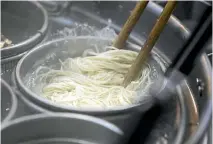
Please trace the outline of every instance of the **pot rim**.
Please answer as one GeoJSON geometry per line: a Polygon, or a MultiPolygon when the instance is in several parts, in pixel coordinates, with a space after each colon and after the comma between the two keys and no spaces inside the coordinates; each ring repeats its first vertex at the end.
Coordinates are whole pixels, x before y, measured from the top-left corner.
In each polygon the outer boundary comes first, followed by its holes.
{"type": "MultiPolygon", "coordinates": [[[[17,99],[14,92],[13,91],[10,87],[9,84],[8,84],[2,79],[0,79],[1,83],[1,85],[2,85],[9,91],[12,103],[11,101],[11,107],[9,112],[6,117],[2,120],[2,123],[4,123],[12,119],[15,114],[15,113],[17,109],[18,104],[17,99]]],[[[2,95],[1,96],[2,98],[2,95]]]]}
{"type": "Polygon", "coordinates": [[[117,134],[122,136],[124,134],[122,130],[113,124],[105,120],[95,117],[87,115],[82,114],[70,113],[42,113],[40,114],[30,115],[17,118],[7,123],[2,124],[1,128],[1,132],[9,127],[22,123],[28,122],[34,120],[50,119],[51,120],[50,118],[54,118],[59,119],[63,118],[78,119],[85,121],[89,121],[88,122],[97,124],[102,126],[106,128],[111,130],[112,132],[117,133],[117,134]]]}
{"type": "MultiPolygon", "coordinates": [[[[42,5],[35,1],[25,1],[30,3],[32,4],[36,7],[41,11],[44,18],[42,26],[38,31],[37,29],[37,32],[29,38],[25,40],[11,46],[3,48],[1,50],[0,49],[1,53],[8,51],[12,51],[12,50],[20,48],[26,46],[30,45],[32,42],[36,42],[36,43],[40,42],[43,39],[41,39],[47,31],[48,27],[48,16],[47,12],[42,5]],[[37,42],[35,41],[39,41],[37,42]]],[[[2,59],[7,58],[15,55],[13,54],[9,54],[11,55],[6,55],[0,59],[2,59]]]]}
{"type": "Polygon", "coordinates": [[[9,62],[17,60],[24,56],[27,52],[26,52],[13,56],[3,59],[1,59],[1,63],[2,65],[5,64],[9,63],[9,62]]]}

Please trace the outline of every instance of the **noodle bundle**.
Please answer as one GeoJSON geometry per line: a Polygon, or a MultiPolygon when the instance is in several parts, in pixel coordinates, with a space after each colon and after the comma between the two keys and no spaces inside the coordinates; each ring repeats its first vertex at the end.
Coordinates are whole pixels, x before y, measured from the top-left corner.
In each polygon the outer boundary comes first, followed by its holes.
{"type": "Polygon", "coordinates": [[[100,53],[91,52],[86,53],[87,56],[83,57],[69,58],[62,62],[59,70],[48,68],[48,72],[38,75],[39,80],[41,80],[44,85],[42,88],[41,95],[46,98],[58,104],[67,105],[80,108],[98,108],[105,109],[131,105],[139,102],[144,97],[149,96],[149,89],[152,83],[150,78],[150,74],[151,70],[148,64],[145,65],[142,70],[141,73],[135,81],[132,81],[125,89],[122,85],[125,75],[138,54],[137,52],[129,50],[122,50],[111,47],[108,47],[110,50],[100,53]]]}

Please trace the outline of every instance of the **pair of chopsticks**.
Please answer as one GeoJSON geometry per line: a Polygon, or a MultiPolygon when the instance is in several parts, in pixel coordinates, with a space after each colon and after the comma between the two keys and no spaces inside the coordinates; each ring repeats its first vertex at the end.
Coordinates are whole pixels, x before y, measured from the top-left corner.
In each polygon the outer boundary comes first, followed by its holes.
{"type": "MultiPolygon", "coordinates": [[[[177,3],[176,1],[168,1],[160,16],[157,20],[148,37],[144,45],[141,49],[136,59],[129,69],[128,73],[127,73],[123,82],[123,86],[126,87],[129,83],[135,79],[141,70],[151,51],[159,37],[164,28],[168,21],[177,3]]],[[[147,5],[149,1],[145,0],[146,1],[141,1],[136,4],[136,6],[127,20],[118,36],[115,40],[113,44],[113,46],[120,49],[124,46],[127,39],[133,28],[136,24],[147,5]]]]}

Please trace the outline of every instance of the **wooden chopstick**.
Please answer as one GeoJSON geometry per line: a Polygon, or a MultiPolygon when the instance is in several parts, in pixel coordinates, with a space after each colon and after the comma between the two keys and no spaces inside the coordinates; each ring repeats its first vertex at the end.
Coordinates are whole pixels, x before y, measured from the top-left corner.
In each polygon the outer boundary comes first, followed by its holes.
{"type": "Polygon", "coordinates": [[[153,47],[158,39],[160,35],[167,23],[172,13],[175,8],[176,4],[177,6],[177,1],[168,1],[160,16],[157,20],[148,37],[143,47],[140,51],[136,59],[129,69],[128,73],[127,73],[123,82],[123,86],[125,87],[132,81],[137,77],[149,55],[153,47]]]}
{"type": "Polygon", "coordinates": [[[113,44],[113,46],[120,49],[124,46],[127,39],[133,28],[136,24],[140,17],[147,5],[149,1],[145,0],[146,1],[141,1],[137,3],[131,14],[124,25],[118,36],[115,40],[113,44]]]}

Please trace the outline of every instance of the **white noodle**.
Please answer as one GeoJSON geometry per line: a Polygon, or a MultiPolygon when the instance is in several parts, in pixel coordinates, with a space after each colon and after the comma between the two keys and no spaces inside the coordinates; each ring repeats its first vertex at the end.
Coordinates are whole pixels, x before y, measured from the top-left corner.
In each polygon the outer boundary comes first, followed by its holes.
{"type": "MultiPolygon", "coordinates": [[[[125,88],[122,85],[123,80],[126,73],[138,54],[138,53],[133,51],[127,50],[119,50],[113,47],[107,47],[108,51],[100,53],[97,53],[89,51],[85,51],[83,55],[84,57],[69,58],[62,62],[60,61],[61,65],[61,69],[59,70],[50,69],[47,73],[43,74],[38,74],[38,76],[45,84],[42,90],[42,96],[43,96],[52,101],[59,104],[63,104],[75,107],[82,108],[88,107],[93,108],[103,108],[101,109],[112,108],[122,106],[130,106],[131,104],[138,103],[138,101],[142,99],[142,97],[149,96],[148,92],[152,82],[150,78],[150,74],[151,70],[148,64],[144,66],[139,77],[125,88]]],[[[41,70],[41,69],[37,70],[37,74],[41,70]]]]}

